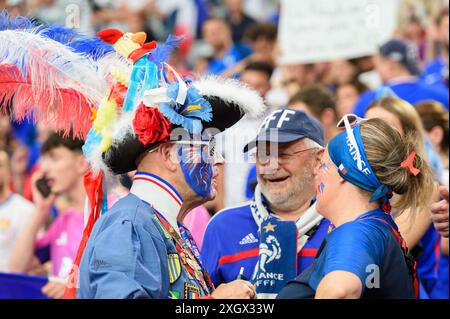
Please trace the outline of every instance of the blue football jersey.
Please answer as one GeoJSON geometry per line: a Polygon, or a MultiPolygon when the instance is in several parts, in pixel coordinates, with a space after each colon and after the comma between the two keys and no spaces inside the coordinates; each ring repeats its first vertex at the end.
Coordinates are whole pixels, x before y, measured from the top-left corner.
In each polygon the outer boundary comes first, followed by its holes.
{"type": "MultiPolygon", "coordinates": [[[[251,279],[258,260],[259,248],[259,243],[258,226],[255,221],[251,212],[250,203],[246,203],[240,206],[223,210],[215,215],[209,223],[205,232],[201,254],[202,258],[203,264],[207,269],[215,286],[235,280],[243,267],[243,274],[247,279],[251,279]]],[[[297,274],[299,274],[313,262],[318,250],[330,227],[330,222],[323,218],[322,220],[303,248],[298,254],[297,274]]]]}
{"type": "Polygon", "coordinates": [[[317,257],[312,265],[299,276],[287,284],[281,291],[277,298],[284,299],[295,299],[314,298],[318,286],[322,279],[328,274],[334,271],[345,271],[353,273],[360,278],[362,285],[362,299],[368,298],[385,299],[391,298],[398,299],[415,299],[416,295],[413,279],[398,240],[395,236],[393,230],[398,231],[397,227],[391,217],[380,209],[376,209],[362,215],[353,221],[347,222],[337,228],[327,235],[317,257]]]}

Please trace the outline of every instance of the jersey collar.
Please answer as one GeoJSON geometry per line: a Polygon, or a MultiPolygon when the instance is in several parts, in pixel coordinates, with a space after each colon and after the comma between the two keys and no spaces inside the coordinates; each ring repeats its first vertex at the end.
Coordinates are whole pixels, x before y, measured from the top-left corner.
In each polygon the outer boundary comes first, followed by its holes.
{"type": "Polygon", "coordinates": [[[184,200],[175,189],[175,188],[166,181],[159,177],[153,174],[145,172],[136,172],[130,192],[138,197],[143,201],[147,203],[151,206],[166,219],[175,230],[179,233],[177,218],[184,200]]]}

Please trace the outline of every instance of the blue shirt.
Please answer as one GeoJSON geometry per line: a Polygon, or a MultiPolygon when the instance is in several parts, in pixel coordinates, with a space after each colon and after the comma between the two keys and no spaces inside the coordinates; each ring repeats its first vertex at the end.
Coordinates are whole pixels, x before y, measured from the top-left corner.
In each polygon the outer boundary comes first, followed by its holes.
{"type": "Polygon", "coordinates": [[[441,254],[438,267],[438,279],[436,284],[432,292],[430,293],[429,297],[433,299],[449,299],[449,257],[441,254]]]}
{"type": "Polygon", "coordinates": [[[188,275],[184,268],[180,266],[176,248],[171,238],[170,239],[155,220],[152,208],[132,193],[120,200],[96,222],[80,262],[78,298],[106,298],[110,299],[141,298],[163,299],[170,298],[190,298],[207,294],[196,281],[188,275]],[[169,275],[169,266],[172,270],[169,275]]]}
{"type": "MultiPolygon", "coordinates": [[[[218,213],[212,218],[207,227],[205,232],[201,254],[203,263],[208,271],[213,282],[216,287],[222,283],[227,283],[235,280],[240,271],[241,267],[244,267],[244,275],[247,279],[251,279],[258,259],[259,247],[259,243],[258,226],[253,217],[249,202],[238,207],[226,209],[218,213]]],[[[329,220],[323,219],[316,231],[310,238],[298,255],[298,264],[297,273],[301,273],[305,269],[312,263],[330,225],[329,220]]]]}
{"type": "Polygon", "coordinates": [[[432,224],[421,239],[420,242],[423,248],[422,252],[417,261],[417,271],[422,285],[426,295],[428,298],[437,299],[447,296],[448,299],[448,285],[446,290],[439,281],[448,281],[448,272],[447,275],[447,280],[442,272],[442,268],[449,267],[445,263],[445,256],[441,256],[441,240],[436,230],[432,224]],[[444,260],[441,262],[442,257],[444,260]]]}
{"type": "MultiPolygon", "coordinates": [[[[407,82],[390,84],[386,84],[397,96],[413,105],[428,100],[434,100],[443,104],[448,111],[449,107],[449,91],[441,87],[428,85],[420,81],[415,81],[413,82],[407,82]]],[[[368,91],[363,94],[357,102],[353,110],[353,113],[361,117],[363,117],[368,106],[376,100],[376,91],[368,91]]]]}
{"type": "Polygon", "coordinates": [[[245,46],[241,45],[234,45],[222,58],[218,59],[213,58],[210,62],[208,66],[207,73],[215,74],[219,74],[233,66],[238,62],[246,57],[251,54],[251,50],[245,46]]]}
{"type": "Polygon", "coordinates": [[[298,277],[288,283],[278,296],[278,298],[313,298],[320,282],[329,273],[335,271],[347,271],[353,273],[361,280],[363,289],[361,298],[415,298],[412,276],[411,277],[401,248],[389,225],[397,230],[396,226],[391,217],[379,209],[364,213],[354,221],[348,222],[334,229],[326,238],[314,263],[298,277]],[[379,273],[379,288],[370,289],[366,287],[366,281],[375,284],[371,277],[379,273]],[[388,224],[378,220],[362,218],[377,218],[385,220],[388,224]]]}
{"type": "Polygon", "coordinates": [[[440,85],[445,87],[448,86],[449,68],[448,64],[444,60],[443,58],[439,57],[427,64],[421,76],[421,80],[428,84],[433,85],[440,85]]]}

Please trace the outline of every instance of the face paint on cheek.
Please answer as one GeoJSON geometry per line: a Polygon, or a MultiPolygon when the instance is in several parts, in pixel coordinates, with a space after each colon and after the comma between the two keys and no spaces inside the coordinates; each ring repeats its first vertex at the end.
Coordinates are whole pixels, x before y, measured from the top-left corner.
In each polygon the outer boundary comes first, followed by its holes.
{"type": "Polygon", "coordinates": [[[201,197],[206,198],[210,196],[211,190],[211,186],[213,175],[213,165],[204,161],[199,151],[191,148],[186,149],[180,146],[178,150],[178,157],[183,174],[185,179],[187,183],[196,194],[201,197]]]}
{"type": "Polygon", "coordinates": [[[322,181],[321,183],[320,181],[319,189],[320,193],[323,193],[325,186],[322,181]]]}
{"type": "Polygon", "coordinates": [[[327,174],[329,169],[328,164],[325,162],[323,162],[320,166],[321,171],[320,171],[321,173],[319,179],[320,177],[320,180],[317,191],[318,193],[323,194],[323,193],[325,186],[325,185],[322,180],[323,175],[327,174]]]}

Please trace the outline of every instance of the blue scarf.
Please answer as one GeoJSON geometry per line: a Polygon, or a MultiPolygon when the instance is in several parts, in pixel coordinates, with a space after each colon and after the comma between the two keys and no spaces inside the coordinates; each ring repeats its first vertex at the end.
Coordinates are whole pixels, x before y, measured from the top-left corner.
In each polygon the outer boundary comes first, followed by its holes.
{"type": "Polygon", "coordinates": [[[262,222],[261,226],[259,252],[259,257],[252,280],[255,286],[259,298],[262,296],[266,298],[274,297],[285,285],[287,281],[296,277],[297,273],[297,241],[294,239],[297,238],[297,228],[295,223],[291,221],[283,221],[274,216],[270,216],[262,222]]]}
{"type": "Polygon", "coordinates": [[[297,222],[281,220],[279,217],[269,212],[265,200],[260,191],[260,185],[256,186],[254,199],[251,205],[252,214],[259,229],[258,231],[260,240],[258,261],[255,268],[251,281],[255,285],[258,298],[275,298],[278,293],[287,282],[297,276],[297,255],[307,242],[310,236],[309,231],[320,223],[323,217],[317,213],[313,203],[304,214],[297,222]]]}
{"type": "Polygon", "coordinates": [[[328,150],[331,160],[338,168],[339,175],[347,181],[363,189],[373,193],[370,199],[370,203],[382,199],[382,206],[389,204],[389,200],[392,196],[391,190],[380,182],[373,171],[366,157],[363,143],[362,142],[360,130],[361,125],[357,124],[351,128],[353,134],[349,134],[347,130],[340,133],[329,142],[328,146],[328,150]]]}

